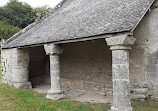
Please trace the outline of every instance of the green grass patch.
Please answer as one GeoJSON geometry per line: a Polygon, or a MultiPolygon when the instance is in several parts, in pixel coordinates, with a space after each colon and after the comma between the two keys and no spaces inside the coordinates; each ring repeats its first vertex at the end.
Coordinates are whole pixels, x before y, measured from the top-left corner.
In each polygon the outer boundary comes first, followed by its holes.
{"type": "Polygon", "coordinates": [[[47,96],[43,94],[39,94],[34,92],[30,90],[22,89],[18,89],[8,86],[9,85],[0,84],[0,111],[106,111],[110,108],[110,104],[98,104],[84,103],[72,101],[65,100],[55,101],[49,100],[44,97],[47,96]]]}
{"type": "Polygon", "coordinates": [[[158,111],[158,101],[150,99],[148,99],[144,101],[136,100],[132,100],[132,106],[134,107],[134,111],[158,111]]]}
{"type": "MultiPolygon", "coordinates": [[[[17,89],[8,85],[0,84],[0,111],[108,111],[109,108],[110,110],[110,104],[100,104],[84,103],[66,100],[54,101],[46,99],[44,94],[39,94],[27,89],[17,89]]],[[[158,111],[158,101],[149,99],[145,101],[136,100],[132,100],[132,105],[134,109],[134,111],[158,111]]]]}

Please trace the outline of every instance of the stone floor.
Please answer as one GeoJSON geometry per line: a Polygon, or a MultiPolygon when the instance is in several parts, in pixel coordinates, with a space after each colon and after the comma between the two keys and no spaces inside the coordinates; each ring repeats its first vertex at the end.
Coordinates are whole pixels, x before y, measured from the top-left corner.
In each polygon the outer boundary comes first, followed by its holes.
{"type": "MultiPolygon", "coordinates": [[[[72,100],[83,102],[99,103],[112,103],[112,97],[101,95],[90,93],[84,90],[74,89],[63,89],[67,98],[65,99],[72,100]]],[[[40,93],[48,93],[46,92],[50,89],[50,85],[44,84],[40,84],[42,85],[35,86],[35,88],[33,88],[34,91],[40,93]]]]}

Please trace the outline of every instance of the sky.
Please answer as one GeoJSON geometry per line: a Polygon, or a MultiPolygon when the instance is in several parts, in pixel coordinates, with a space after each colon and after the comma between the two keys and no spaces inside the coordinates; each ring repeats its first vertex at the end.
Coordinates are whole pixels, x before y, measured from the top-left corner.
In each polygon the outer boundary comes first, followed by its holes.
{"type": "MultiPolygon", "coordinates": [[[[17,0],[21,2],[26,2],[27,3],[33,7],[39,7],[45,5],[47,5],[53,8],[55,6],[61,1],[63,0],[17,0]]],[[[6,4],[9,0],[0,0],[0,6],[2,6],[6,4]]]]}

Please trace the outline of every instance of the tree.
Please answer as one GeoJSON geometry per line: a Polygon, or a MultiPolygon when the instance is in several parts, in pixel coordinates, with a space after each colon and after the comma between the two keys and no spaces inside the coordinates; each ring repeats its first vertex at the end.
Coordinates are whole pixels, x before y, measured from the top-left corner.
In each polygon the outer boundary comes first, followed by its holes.
{"type": "Polygon", "coordinates": [[[33,9],[34,12],[42,17],[43,16],[51,10],[53,8],[49,8],[51,7],[44,5],[46,6],[38,7],[33,9]]]}
{"type": "Polygon", "coordinates": [[[7,39],[19,31],[23,28],[27,26],[33,22],[34,22],[37,17],[37,13],[40,13],[38,14],[42,16],[41,17],[45,15],[51,8],[50,8],[47,6],[40,7],[34,8],[33,8],[29,5],[26,3],[20,2],[17,0],[10,0],[5,6],[1,7],[0,8],[0,39],[7,39]]]}
{"type": "Polygon", "coordinates": [[[2,39],[6,39],[5,40],[12,36],[16,33],[20,31],[21,29],[18,27],[13,26],[9,25],[5,25],[4,23],[0,22],[0,37],[1,41],[2,39]]]}
{"type": "Polygon", "coordinates": [[[17,26],[21,28],[23,28],[32,23],[36,18],[36,13],[31,6],[26,3],[19,2],[16,0],[10,0],[9,3],[7,3],[4,7],[0,7],[0,21],[1,21],[5,24],[9,24],[13,26],[17,26]]]}

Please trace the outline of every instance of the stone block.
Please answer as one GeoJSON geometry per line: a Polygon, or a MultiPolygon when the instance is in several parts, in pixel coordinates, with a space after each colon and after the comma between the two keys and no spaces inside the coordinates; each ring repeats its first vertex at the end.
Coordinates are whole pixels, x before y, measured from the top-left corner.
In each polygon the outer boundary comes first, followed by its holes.
{"type": "Polygon", "coordinates": [[[131,89],[131,92],[133,92],[133,94],[145,94],[145,96],[148,92],[149,91],[148,88],[140,88],[136,89],[131,89]]]}
{"type": "Polygon", "coordinates": [[[32,88],[32,86],[31,82],[26,82],[24,83],[14,83],[14,87],[19,88],[32,88]]]}
{"type": "Polygon", "coordinates": [[[27,82],[28,80],[28,75],[29,77],[28,72],[29,74],[28,69],[23,68],[19,69],[18,67],[18,69],[14,68],[13,71],[12,76],[11,74],[12,78],[12,81],[15,82],[20,82],[18,83],[23,82],[27,82]]]}
{"type": "Polygon", "coordinates": [[[112,65],[113,67],[113,79],[129,79],[129,64],[114,64],[112,65]]]}
{"type": "Polygon", "coordinates": [[[112,63],[115,64],[125,64],[129,63],[129,52],[125,50],[126,51],[122,50],[121,51],[119,50],[115,50],[117,51],[112,51],[112,58],[113,56],[112,63]]]}
{"type": "Polygon", "coordinates": [[[53,100],[58,100],[66,98],[66,97],[63,92],[64,91],[60,91],[60,90],[56,92],[49,90],[51,91],[48,91],[46,98],[53,100]]]}
{"type": "Polygon", "coordinates": [[[47,55],[58,54],[62,53],[63,49],[64,48],[58,45],[52,44],[45,44],[44,47],[45,50],[47,55]]]}
{"type": "Polygon", "coordinates": [[[113,96],[113,91],[106,91],[106,96],[113,96]]]}
{"type": "Polygon", "coordinates": [[[121,34],[119,35],[114,37],[106,38],[106,41],[108,46],[121,45],[133,45],[136,39],[134,38],[135,37],[129,36],[126,34],[121,34]]]}

